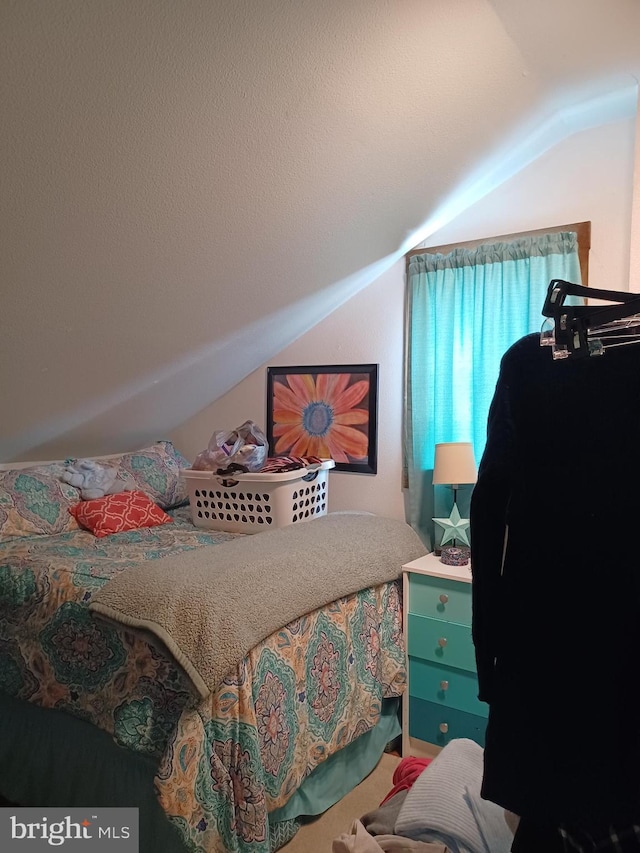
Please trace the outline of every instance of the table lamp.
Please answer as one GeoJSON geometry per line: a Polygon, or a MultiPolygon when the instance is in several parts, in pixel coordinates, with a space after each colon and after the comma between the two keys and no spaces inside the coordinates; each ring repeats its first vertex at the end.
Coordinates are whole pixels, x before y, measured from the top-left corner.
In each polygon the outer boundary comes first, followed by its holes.
{"type": "Polygon", "coordinates": [[[433,485],[451,485],[453,489],[453,505],[450,517],[432,519],[445,530],[440,545],[441,549],[448,542],[452,542],[452,547],[442,551],[441,558],[443,562],[454,561],[449,564],[465,565],[469,558],[468,549],[456,548],[458,540],[466,546],[470,545],[468,535],[469,519],[461,519],[457,504],[457,490],[461,484],[471,484],[477,482],[477,469],[471,442],[436,443],[433,476],[433,485]]]}

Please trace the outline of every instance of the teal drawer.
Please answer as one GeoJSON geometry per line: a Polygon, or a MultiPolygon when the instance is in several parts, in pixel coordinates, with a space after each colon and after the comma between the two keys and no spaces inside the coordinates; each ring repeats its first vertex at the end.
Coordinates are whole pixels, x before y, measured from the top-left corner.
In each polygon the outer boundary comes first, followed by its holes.
{"type": "Polygon", "coordinates": [[[411,737],[440,746],[446,745],[450,740],[458,738],[469,738],[484,747],[487,719],[454,709],[447,708],[412,696],[409,699],[409,733],[411,737]]]}
{"type": "Polygon", "coordinates": [[[419,615],[426,616],[465,625],[471,625],[472,608],[471,601],[471,584],[423,575],[412,572],[409,576],[409,612],[419,615]]]}
{"type": "Polygon", "coordinates": [[[476,674],[468,671],[447,668],[435,663],[410,657],[409,662],[409,687],[410,695],[436,704],[446,708],[452,708],[485,717],[489,714],[487,704],[479,701],[477,697],[478,691],[478,686],[476,674]]]}
{"type": "Polygon", "coordinates": [[[451,667],[476,672],[475,651],[471,636],[471,628],[467,626],[424,617],[409,613],[408,618],[408,654],[413,657],[431,661],[451,667]]]}

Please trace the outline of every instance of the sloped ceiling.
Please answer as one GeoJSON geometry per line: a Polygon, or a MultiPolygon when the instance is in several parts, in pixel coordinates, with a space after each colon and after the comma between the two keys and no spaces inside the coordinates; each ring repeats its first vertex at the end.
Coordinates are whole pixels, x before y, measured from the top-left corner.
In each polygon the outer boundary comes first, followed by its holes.
{"type": "Polygon", "coordinates": [[[39,455],[67,440],[80,453],[120,450],[164,435],[211,402],[369,282],[438,223],[444,212],[453,217],[465,186],[483,192],[474,175],[490,175],[495,182],[525,164],[556,137],[636,107],[635,89],[640,73],[640,2],[627,0],[321,0],[0,0],[2,191],[0,195],[0,460],[39,455]]]}

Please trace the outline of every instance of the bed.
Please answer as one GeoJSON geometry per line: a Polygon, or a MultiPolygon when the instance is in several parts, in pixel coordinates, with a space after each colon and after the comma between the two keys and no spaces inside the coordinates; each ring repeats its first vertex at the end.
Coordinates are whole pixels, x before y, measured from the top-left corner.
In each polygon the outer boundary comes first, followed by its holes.
{"type": "MultiPolygon", "coordinates": [[[[179,473],[188,464],[167,441],[116,459],[128,488],[140,488],[172,518],[169,523],[98,537],[77,525],[66,504],[79,501],[76,489],[60,483],[61,462],[0,473],[0,795],[24,806],[137,806],[140,810],[140,851],[223,853],[271,853],[296,833],[299,815],[320,813],[356,784],[375,766],[387,742],[399,733],[397,708],[406,683],[399,577],[401,565],[425,553],[419,538],[407,525],[362,514],[336,514],[248,537],[194,527],[179,473]],[[309,576],[319,575],[322,562],[330,564],[323,604],[299,613],[251,645],[215,683],[203,688],[167,639],[149,620],[119,621],[94,610],[95,603],[130,577],[159,579],[148,584],[150,600],[175,569],[176,585],[189,561],[225,563],[260,542],[265,553],[290,555],[290,543],[332,528],[345,524],[345,541],[335,531],[309,576]],[[361,550],[364,565],[381,559],[389,565],[374,583],[365,582],[367,567],[350,563],[341,571],[339,555],[361,550]],[[383,545],[373,543],[372,522],[379,531],[390,525],[383,545]]],[[[251,622],[251,608],[237,607],[230,622],[251,622]]],[[[305,574],[286,568],[293,588],[305,574]]],[[[266,590],[264,562],[258,599],[266,590]]],[[[208,667],[204,653],[199,668],[208,667]]]]}

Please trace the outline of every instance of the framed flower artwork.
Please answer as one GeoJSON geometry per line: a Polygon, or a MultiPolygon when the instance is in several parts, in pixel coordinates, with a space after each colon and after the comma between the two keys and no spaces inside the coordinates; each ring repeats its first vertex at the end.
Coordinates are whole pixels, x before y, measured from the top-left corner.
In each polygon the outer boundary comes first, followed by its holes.
{"type": "Polygon", "coordinates": [[[335,460],[335,470],[375,474],[377,470],[377,402],[378,364],[348,365],[276,367],[267,367],[267,411],[266,424],[270,455],[314,456],[335,460]]]}

